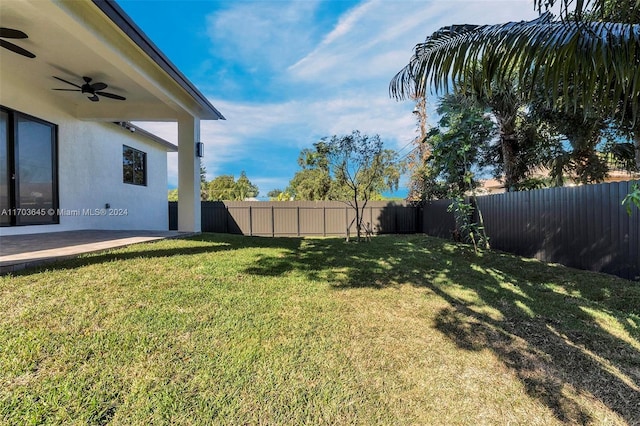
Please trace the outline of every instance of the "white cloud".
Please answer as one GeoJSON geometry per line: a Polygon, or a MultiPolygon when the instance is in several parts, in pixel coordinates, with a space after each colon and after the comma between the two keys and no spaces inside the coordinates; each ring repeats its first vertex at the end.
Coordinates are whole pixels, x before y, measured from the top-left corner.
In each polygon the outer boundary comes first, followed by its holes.
{"type": "Polygon", "coordinates": [[[278,68],[285,66],[294,57],[307,49],[311,41],[310,29],[314,28],[313,23],[314,11],[317,6],[318,1],[305,0],[307,1],[284,1],[272,2],[258,1],[234,3],[229,7],[207,16],[208,28],[208,34],[212,42],[212,48],[220,52],[226,57],[234,61],[244,64],[254,64],[250,71],[255,71],[262,65],[278,68]]]}
{"type": "Polygon", "coordinates": [[[287,69],[293,78],[305,81],[321,81],[341,84],[376,80],[384,78],[388,80],[408,62],[415,44],[424,40],[426,36],[444,26],[459,23],[498,23],[513,20],[531,19],[537,16],[529,0],[491,1],[439,1],[421,2],[401,1],[397,2],[372,0],[351,11],[316,48],[287,69]]]}
{"type": "MultiPolygon", "coordinates": [[[[277,104],[264,104],[256,105],[221,102],[213,102],[226,114],[227,122],[216,122],[216,130],[211,136],[211,140],[231,144],[235,149],[229,152],[227,147],[223,148],[234,158],[226,157],[230,161],[242,162],[248,165],[264,162],[273,166],[262,169],[264,174],[251,173],[250,178],[258,184],[263,196],[269,190],[276,187],[285,188],[297,168],[296,159],[299,151],[317,141],[322,137],[349,133],[356,129],[368,134],[379,133],[389,148],[399,149],[413,139],[415,126],[411,113],[411,105],[401,105],[387,98],[364,93],[354,93],[348,97],[338,96],[309,102],[295,101],[277,104]],[[265,152],[262,146],[266,143],[273,145],[272,156],[269,160],[264,158],[265,152]],[[272,176],[274,165],[279,165],[278,177],[272,176]],[[283,162],[287,171],[281,173],[283,162]]],[[[208,171],[213,171],[217,169],[214,165],[224,161],[215,150],[221,148],[220,143],[216,142],[209,152],[214,153],[214,159],[206,158],[208,171]]],[[[203,128],[208,125],[203,122],[203,128]]]]}
{"type": "MultiPolygon", "coordinates": [[[[249,164],[264,161],[261,145],[273,143],[273,156],[278,158],[278,151],[287,147],[292,154],[290,158],[278,159],[291,165],[291,172],[275,181],[274,186],[284,187],[295,172],[297,153],[323,137],[350,133],[355,128],[366,134],[380,134],[389,148],[399,149],[414,137],[414,121],[410,113],[411,105],[400,104],[390,99],[372,94],[354,92],[348,97],[339,96],[307,102],[297,101],[269,104],[251,104],[211,100],[225,114],[226,121],[201,121],[201,141],[205,143],[205,154],[204,163],[207,169],[209,179],[219,174],[228,173],[224,169],[225,164],[236,162],[249,164]]],[[[170,142],[177,143],[177,123],[150,123],[135,123],[170,142]]],[[[169,154],[168,167],[170,185],[177,185],[177,154],[169,154]]],[[[268,182],[274,181],[272,176],[257,176],[254,180],[268,182]]]]}
{"type": "Polygon", "coordinates": [[[368,133],[378,133],[390,140],[406,139],[407,129],[410,133],[413,126],[413,118],[407,112],[411,110],[410,106],[399,107],[398,103],[386,97],[366,92],[354,91],[350,93],[341,93],[331,97],[309,101],[298,100],[275,104],[244,104],[214,101],[225,113],[227,119],[218,129],[218,137],[244,140],[246,146],[249,150],[253,140],[257,138],[273,137],[277,141],[299,147],[307,147],[319,137],[348,133],[355,129],[368,133]]]}
{"type": "MultiPolygon", "coordinates": [[[[378,133],[390,148],[400,149],[415,137],[415,123],[410,102],[397,102],[389,98],[388,87],[391,78],[409,61],[414,45],[442,26],[463,23],[496,23],[537,17],[530,0],[481,1],[407,1],[373,0],[364,2],[345,12],[331,28],[319,29],[315,14],[320,3],[316,1],[273,1],[233,3],[208,17],[208,33],[218,58],[226,58],[232,66],[219,70],[213,69],[212,61],[204,60],[200,71],[205,74],[210,69],[230,84],[241,86],[247,84],[246,80],[233,75],[233,67],[240,67],[244,73],[256,73],[281,101],[253,102],[211,98],[212,103],[226,116],[226,121],[202,122],[201,139],[205,144],[205,163],[210,178],[218,174],[239,172],[238,167],[246,167],[250,179],[260,187],[262,196],[275,187],[284,188],[297,169],[296,155],[321,137],[349,133],[355,129],[368,134],[378,133]]],[[[144,127],[174,142],[176,130],[162,123],[144,127]]],[[[171,155],[169,161],[169,182],[174,185],[177,180],[177,155],[171,155]]]]}
{"type": "Polygon", "coordinates": [[[336,40],[344,36],[352,31],[355,25],[357,25],[361,18],[366,15],[374,4],[373,2],[367,2],[346,13],[338,22],[334,29],[322,40],[320,46],[324,46],[332,44],[336,40]]]}

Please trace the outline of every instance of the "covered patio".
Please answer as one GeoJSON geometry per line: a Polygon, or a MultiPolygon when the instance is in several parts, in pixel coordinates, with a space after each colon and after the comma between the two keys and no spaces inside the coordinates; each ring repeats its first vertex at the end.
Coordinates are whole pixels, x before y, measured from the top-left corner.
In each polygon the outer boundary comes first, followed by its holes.
{"type": "Polygon", "coordinates": [[[84,254],[104,251],[133,244],[171,238],[185,237],[194,234],[189,232],[169,231],[125,231],[103,230],[82,230],[74,231],[21,235],[0,235],[0,274],[15,272],[40,265],[74,257],[84,254]]]}
{"type": "Polygon", "coordinates": [[[4,39],[0,55],[1,92],[0,99],[0,208],[7,210],[37,207],[46,202],[44,217],[52,219],[45,223],[14,218],[0,222],[2,235],[29,234],[88,229],[169,230],[165,217],[167,182],[166,153],[147,140],[139,140],[141,130],[130,122],[177,122],[177,149],[178,159],[179,217],[178,230],[185,232],[200,232],[200,166],[205,144],[200,137],[200,122],[204,120],[225,120],[223,116],[113,0],[61,1],[24,0],[0,4],[1,25],[12,44],[4,39]],[[128,210],[128,215],[105,220],[89,215],[66,215],[57,211],[109,208],[105,205],[128,210]],[[49,132],[47,138],[10,130],[24,122],[34,128],[33,121],[49,132]],[[129,153],[127,167],[137,170],[137,179],[124,179],[124,149],[129,153]],[[27,164],[46,164],[47,170],[39,166],[40,174],[28,173],[27,164]],[[48,150],[34,149],[27,144],[46,143],[48,150]],[[45,153],[38,156],[26,157],[26,153],[45,153]]]}

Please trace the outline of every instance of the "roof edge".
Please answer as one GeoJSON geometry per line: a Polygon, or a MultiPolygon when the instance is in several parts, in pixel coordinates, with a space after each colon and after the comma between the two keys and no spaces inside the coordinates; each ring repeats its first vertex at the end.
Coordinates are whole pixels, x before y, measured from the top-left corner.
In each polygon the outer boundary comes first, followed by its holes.
{"type": "Polygon", "coordinates": [[[138,134],[151,140],[157,143],[167,149],[167,152],[178,152],[178,146],[148,131],[144,129],[129,122],[122,122],[112,122],[117,126],[130,131],[130,132],[138,134]]]}
{"type": "Polygon", "coordinates": [[[217,119],[225,120],[225,118],[208,100],[166,56],[149,38],[141,29],[114,0],[93,0],[91,1],[139,47],[186,91],[191,95],[204,110],[212,114],[217,119]]]}

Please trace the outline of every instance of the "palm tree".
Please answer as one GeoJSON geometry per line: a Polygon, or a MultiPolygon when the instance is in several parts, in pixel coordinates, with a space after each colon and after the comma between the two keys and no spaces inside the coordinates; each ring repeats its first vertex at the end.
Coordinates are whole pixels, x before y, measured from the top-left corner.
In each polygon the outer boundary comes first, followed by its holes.
{"type": "Polygon", "coordinates": [[[498,156],[502,161],[502,167],[504,174],[504,186],[507,192],[516,188],[520,180],[524,178],[524,170],[520,168],[522,154],[518,136],[518,119],[525,104],[517,89],[517,83],[512,80],[501,79],[497,77],[487,85],[482,79],[482,72],[480,68],[471,76],[465,79],[473,84],[471,91],[461,92],[477,105],[489,110],[495,119],[498,132],[499,152],[498,156]]]}
{"type": "MultiPolygon", "coordinates": [[[[404,99],[412,95],[424,96],[429,86],[437,92],[447,91],[451,86],[467,92],[473,82],[463,78],[470,73],[481,72],[489,92],[491,81],[517,79],[525,96],[531,96],[534,87],[541,85],[553,89],[546,92],[548,105],[558,105],[558,97],[572,101],[560,105],[566,110],[581,108],[587,115],[597,101],[610,117],[619,114],[620,99],[633,100],[622,104],[631,109],[632,123],[636,126],[640,105],[640,24],[617,22],[606,22],[601,19],[621,16],[612,13],[616,5],[624,4],[630,20],[640,17],[640,0],[562,0],[562,19],[558,19],[547,11],[533,21],[512,22],[496,25],[455,25],[441,28],[415,47],[415,51],[409,62],[390,82],[390,95],[397,99],[404,99]],[[571,86],[567,81],[581,88],[570,95],[571,86]],[[608,97],[595,96],[604,91],[612,94],[608,97]],[[571,4],[576,7],[569,11],[571,4]]],[[[555,0],[534,0],[539,7],[555,0]]]]}

